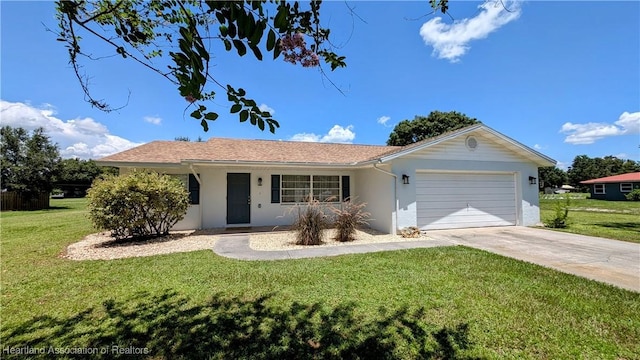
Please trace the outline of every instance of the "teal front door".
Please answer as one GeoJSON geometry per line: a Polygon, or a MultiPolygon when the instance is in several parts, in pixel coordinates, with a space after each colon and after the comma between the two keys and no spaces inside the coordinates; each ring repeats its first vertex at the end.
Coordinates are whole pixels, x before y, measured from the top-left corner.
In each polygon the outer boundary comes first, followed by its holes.
{"type": "Polygon", "coordinates": [[[251,204],[250,189],[250,173],[227,173],[227,224],[250,224],[250,208],[251,204]]]}

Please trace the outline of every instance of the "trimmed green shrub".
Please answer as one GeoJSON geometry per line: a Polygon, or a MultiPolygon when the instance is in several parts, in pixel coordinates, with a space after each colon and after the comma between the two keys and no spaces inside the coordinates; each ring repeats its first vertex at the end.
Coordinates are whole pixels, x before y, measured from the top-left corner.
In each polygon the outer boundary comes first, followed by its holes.
{"type": "Polygon", "coordinates": [[[640,189],[635,189],[629,193],[625,195],[626,199],[632,201],[640,201],[640,189]]]}
{"type": "Polygon", "coordinates": [[[95,227],[101,230],[109,230],[115,239],[133,238],[150,238],[167,235],[171,227],[184,218],[189,205],[188,198],[188,193],[182,182],[177,178],[152,172],[134,171],[128,174],[119,176],[109,175],[95,181],[87,193],[89,217],[95,227]]]}
{"type": "Polygon", "coordinates": [[[301,245],[319,245],[323,243],[324,230],[328,228],[330,224],[330,222],[323,209],[323,204],[316,199],[312,199],[304,205],[298,205],[291,209],[293,211],[297,211],[297,215],[291,228],[296,232],[296,244],[301,245]]]}
{"type": "Polygon", "coordinates": [[[564,200],[556,200],[554,206],[555,214],[554,218],[549,221],[545,223],[546,226],[552,228],[567,228],[567,222],[571,200],[569,194],[564,194],[564,200]]]}
{"type": "Polygon", "coordinates": [[[343,242],[351,241],[355,240],[355,235],[356,229],[360,226],[369,224],[367,221],[371,214],[369,212],[365,212],[366,203],[357,203],[354,198],[347,201],[343,202],[341,209],[332,205],[331,210],[334,214],[334,220],[333,224],[336,229],[335,241],[343,242]]]}

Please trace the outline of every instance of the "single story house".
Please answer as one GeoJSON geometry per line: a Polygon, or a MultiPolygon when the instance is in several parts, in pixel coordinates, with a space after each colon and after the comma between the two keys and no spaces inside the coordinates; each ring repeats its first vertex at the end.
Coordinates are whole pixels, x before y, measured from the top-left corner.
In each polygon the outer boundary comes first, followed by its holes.
{"type": "Polygon", "coordinates": [[[191,205],[185,218],[173,228],[181,229],[285,225],[292,224],[291,208],[311,195],[322,201],[332,201],[338,206],[352,196],[367,204],[366,211],[371,212],[370,227],[386,233],[393,233],[405,227],[416,226],[423,230],[512,225],[528,226],[540,222],[537,177],[538,167],[553,166],[556,161],[482,124],[477,124],[403,147],[347,144],[213,138],[205,142],[155,141],[97,160],[98,165],[119,167],[122,174],[134,168],[151,170],[180,176],[190,191],[191,205]]]}
{"type": "Polygon", "coordinates": [[[635,172],[588,180],[580,182],[582,184],[589,185],[591,199],[610,200],[618,201],[626,199],[625,195],[635,189],[640,189],[640,172],[635,172]]]}

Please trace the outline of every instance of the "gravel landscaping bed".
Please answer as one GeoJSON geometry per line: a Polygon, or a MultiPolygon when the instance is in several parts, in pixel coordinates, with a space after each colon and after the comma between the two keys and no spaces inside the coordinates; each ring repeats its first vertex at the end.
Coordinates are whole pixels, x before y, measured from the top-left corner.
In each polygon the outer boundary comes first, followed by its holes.
{"type": "MultiPolygon", "coordinates": [[[[107,260],[194,251],[212,249],[217,239],[227,233],[222,229],[208,229],[210,230],[186,231],[175,231],[166,237],[143,241],[116,241],[106,232],[97,233],[89,235],[79,242],[69,245],[61,257],[73,260],[107,260]]],[[[316,246],[295,245],[295,233],[285,228],[275,229],[271,231],[247,233],[250,239],[250,247],[255,250],[264,251],[286,250],[334,246],[345,246],[359,244],[424,240],[429,239],[424,234],[419,238],[404,238],[398,235],[385,234],[368,229],[364,231],[358,230],[356,234],[356,240],[349,242],[340,242],[333,240],[335,230],[331,229],[325,231],[324,243],[316,246]]]]}
{"type": "Polygon", "coordinates": [[[110,236],[108,232],[97,233],[86,236],[82,241],[69,245],[62,257],[73,260],[106,260],[135,257],[151,256],[155,255],[195,251],[199,250],[212,249],[215,242],[219,237],[212,231],[205,230],[197,231],[180,231],[172,232],[169,236],[161,238],[144,241],[125,241],[117,242],[110,236]]]}
{"type": "Polygon", "coordinates": [[[365,231],[357,230],[356,236],[356,240],[349,242],[340,242],[333,240],[335,229],[325,230],[324,244],[313,246],[295,245],[295,233],[292,231],[280,231],[260,233],[254,233],[250,235],[250,247],[255,250],[269,251],[280,250],[300,249],[333,246],[343,246],[359,244],[412,241],[428,240],[427,236],[423,234],[420,238],[404,238],[398,235],[393,235],[381,233],[374,230],[368,229],[365,231]]]}

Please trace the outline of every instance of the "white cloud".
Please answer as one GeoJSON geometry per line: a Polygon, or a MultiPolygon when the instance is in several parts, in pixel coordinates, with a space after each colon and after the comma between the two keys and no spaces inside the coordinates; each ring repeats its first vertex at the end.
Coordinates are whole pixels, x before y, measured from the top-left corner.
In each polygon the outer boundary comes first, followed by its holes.
{"type": "Polygon", "coordinates": [[[535,144],[534,147],[534,149],[538,150],[542,150],[543,147],[541,145],[537,144],[535,144]]]}
{"type": "Polygon", "coordinates": [[[595,123],[591,122],[582,124],[576,124],[569,122],[565,123],[560,129],[560,133],[568,134],[564,142],[572,144],[591,144],[598,140],[606,137],[615,136],[636,134],[640,134],[640,112],[629,113],[625,112],[620,115],[619,119],[612,124],[608,123],[595,123]]]}
{"type": "Polygon", "coordinates": [[[321,136],[313,133],[299,133],[292,136],[290,140],[294,141],[315,142],[345,143],[352,143],[355,137],[355,133],[353,131],[353,125],[349,125],[345,127],[338,125],[334,125],[328,132],[327,134],[321,136]]]}
{"type": "Polygon", "coordinates": [[[68,120],[62,120],[54,116],[56,113],[54,108],[48,104],[38,107],[18,102],[14,103],[0,100],[0,112],[3,126],[21,127],[31,131],[39,127],[43,127],[53,143],[57,143],[59,147],[61,156],[66,158],[75,157],[85,159],[96,159],[137,146],[142,144],[130,141],[121,137],[110,134],[106,126],[90,118],[80,118],[68,120]]]}
{"type": "Polygon", "coordinates": [[[556,167],[565,171],[567,171],[569,167],[570,167],[572,163],[568,162],[557,161],[556,166],[556,167]]]}
{"type": "Polygon", "coordinates": [[[265,111],[270,113],[273,116],[275,114],[275,110],[267,105],[263,103],[258,107],[261,111],[265,112],[265,111]]]}
{"type": "Polygon", "coordinates": [[[162,120],[160,117],[156,116],[146,116],[142,119],[144,119],[144,121],[155,125],[160,125],[162,120]]]}
{"type": "Polygon", "coordinates": [[[615,157],[619,159],[628,159],[630,158],[628,154],[626,153],[618,153],[620,154],[612,155],[615,157]]]}
{"type": "Polygon", "coordinates": [[[383,126],[387,126],[387,122],[391,119],[389,116],[382,116],[377,119],[377,123],[383,125],[383,126]]]}
{"type": "Polygon", "coordinates": [[[471,41],[485,38],[491,33],[510,22],[519,18],[521,12],[520,3],[513,1],[487,1],[479,5],[480,12],[477,16],[456,21],[452,24],[444,24],[441,17],[436,17],[424,23],[420,30],[420,34],[426,45],[433,47],[433,54],[441,59],[446,59],[452,62],[456,62],[469,50],[471,41]]]}

